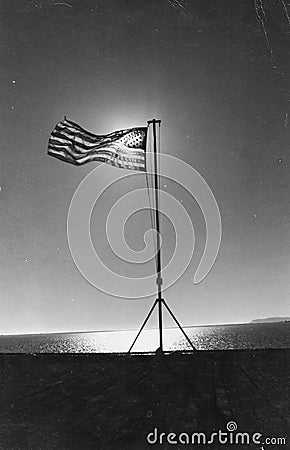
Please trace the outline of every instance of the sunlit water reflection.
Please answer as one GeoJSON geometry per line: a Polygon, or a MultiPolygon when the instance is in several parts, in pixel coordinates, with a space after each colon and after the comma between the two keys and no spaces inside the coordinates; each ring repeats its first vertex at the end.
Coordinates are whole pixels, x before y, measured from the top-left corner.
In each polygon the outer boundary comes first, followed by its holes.
{"type": "MultiPolygon", "coordinates": [[[[5,353],[80,353],[125,352],[129,349],[138,331],[133,331],[109,332],[75,333],[32,335],[10,336],[0,336],[0,352],[5,353]]],[[[185,328],[185,330],[196,348],[205,350],[216,349],[274,348],[290,348],[290,322],[276,323],[233,325],[185,328]]],[[[191,348],[179,329],[164,329],[164,349],[173,351],[191,348]]],[[[159,336],[157,330],[143,330],[132,351],[153,351],[157,349],[159,336]]]]}

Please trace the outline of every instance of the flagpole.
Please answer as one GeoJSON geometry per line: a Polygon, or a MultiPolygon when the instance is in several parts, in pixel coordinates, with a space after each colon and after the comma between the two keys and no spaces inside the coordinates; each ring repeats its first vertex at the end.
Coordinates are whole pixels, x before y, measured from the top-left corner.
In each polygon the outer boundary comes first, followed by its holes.
{"type": "Polygon", "coordinates": [[[157,277],[156,279],[156,283],[158,287],[158,295],[157,299],[158,309],[159,339],[160,343],[160,349],[163,353],[163,329],[162,306],[162,289],[161,262],[160,229],[159,206],[159,174],[157,160],[157,139],[156,124],[161,124],[161,120],[152,119],[154,120],[148,121],[148,124],[152,123],[153,127],[153,139],[154,161],[154,179],[155,201],[155,213],[157,241],[157,268],[156,272],[157,277]]]}
{"type": "Polygon", "coordinates": [[[130,353],[156,306],[158,306],[158,315],[159,337],[160,344],[159,349],[163,354],[163,329],[162,306],[163,304],[181,331],[194,352],[196,349],[183,329],[181,325],[165,301],[162,297],[162,279],[161,272],[162,268],[161,263],[161,249],[160,242],[161,244],[159,206],[159,180],[158,155],[158,150],[161,151],[157,147],[157,136],[156,125],[161,124],[161,120],[151,119],[153,120],[147,121],[148,125],[153,124],[153,145],[154,153],[153,151],[154,173],[153,171],[154,179],[155,203],[155,226],[157,237],[156,236],[157,243],[156,266],[156,283],[158,287],[157,296],[154,303],[144,321],[127,353],[130,354],[130,353]]]}

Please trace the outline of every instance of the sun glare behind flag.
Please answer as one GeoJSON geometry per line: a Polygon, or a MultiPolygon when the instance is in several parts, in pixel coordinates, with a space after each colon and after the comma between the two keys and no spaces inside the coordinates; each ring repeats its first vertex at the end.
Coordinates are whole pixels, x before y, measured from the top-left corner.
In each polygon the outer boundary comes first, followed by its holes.
{"type": "Polygon", "coordinates": [[[92,161],[100,162],[104,162],[120,168],[130,169],[135,170],[146,171],[146,149],[147,127],[142,127],[119,130],[106,135],[96,135],[85,130],[77,124],[65,118],[65,119],[57,124],[50,136],[48,146],[48,154],[61,160],[76,165],[82,165],[92,161]]]}

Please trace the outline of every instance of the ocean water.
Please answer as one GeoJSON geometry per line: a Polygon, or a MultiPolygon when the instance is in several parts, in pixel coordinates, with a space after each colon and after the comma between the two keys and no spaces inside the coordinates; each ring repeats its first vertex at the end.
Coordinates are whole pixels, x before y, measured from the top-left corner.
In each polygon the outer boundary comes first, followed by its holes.
{"type": "MultiPolygon", "coordinates": [[[[137,329],[133,331],[103,332],[88,332],[76,333],[0,336],[0,353],[89,353],[122,352],[128,351],[137,333],[137,329]]],[[[227,325],[196,327],[184,328],[196,348],[204,350],[223,349],[237,349],[290,348],[290,322],[272,323],[227,325]]],[[[164,349],[173,351],[191,348],[178,328],[164,329],[164,349]]],[[[158,347],[158,330],[145,330],[141,334],[132,351],[155,351],[158,347]]]]}

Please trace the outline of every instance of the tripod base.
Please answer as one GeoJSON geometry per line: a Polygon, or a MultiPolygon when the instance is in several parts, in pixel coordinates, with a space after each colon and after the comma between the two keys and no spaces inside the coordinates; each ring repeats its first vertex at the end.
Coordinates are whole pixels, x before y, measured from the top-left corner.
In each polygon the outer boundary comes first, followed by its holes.
{"type": "MultiPolygon", "coordinates": [[[[145,326],[154,310],[157,305],[160,308],[164,305],[171,316],[177,325],[192,348],[193,350],[197,350],[196,349],[185,332],[177,319],[167,304],[164,299],[156,299],[148,314],[145,319],[143,323],[128,352],[129,353],[130,353],[137,340],[145,326]]],[[[158,351],[163,353],[163,350],[162,345],[158,350],[158,351]]]]}

